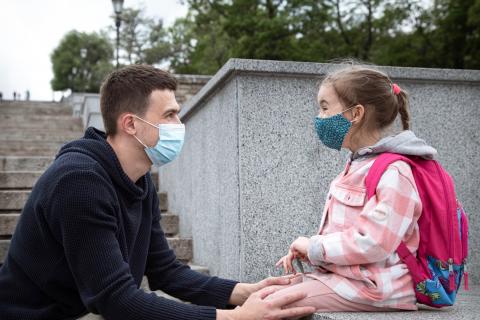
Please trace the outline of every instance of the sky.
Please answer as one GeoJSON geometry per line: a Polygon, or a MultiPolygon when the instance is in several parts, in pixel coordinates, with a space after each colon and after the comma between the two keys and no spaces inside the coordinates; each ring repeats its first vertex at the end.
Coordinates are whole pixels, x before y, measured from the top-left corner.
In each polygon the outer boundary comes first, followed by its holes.
{"type": "MultiPolygon", "coordinates": [[[[19,92],[24,100],[26,89],[30,91],[30,100],[57,100],[61,97],[61,93],[53,94],[50,85],[50,81],[53,77],[50,55],[65,34],[72,29],[83,32],[99,31],[115,23],[111,17],[113,13],[113,6],[111,0],[0,0],[0,90],[3,94],[3,99],[13,99],[13,91],[19,92]]],[[[145,15],[149,17],[162,18],[165,26],[170,26],[176,18],[185,16],[188,8],[177,0],[124,0],[124,7],[142,8],[146,9],[145,15]]]]}

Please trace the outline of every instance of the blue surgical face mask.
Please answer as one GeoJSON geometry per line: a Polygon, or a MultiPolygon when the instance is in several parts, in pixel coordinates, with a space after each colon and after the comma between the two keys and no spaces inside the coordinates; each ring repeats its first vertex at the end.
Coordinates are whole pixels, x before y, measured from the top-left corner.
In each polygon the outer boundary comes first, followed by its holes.
{"type": "Polygon", "coordinates": [[[326,146],[333,149],[340,150],[344,140],[346,136],[352,125],[352,123],[341,114],[353,108],[351,107],[337,114],[330,117],[325,118],[321,118],[317,116],[315,119],[315,126],[317,134],[322,143],[326,146]]]}
{"type": "Polygon", "coordinates": [[[134,136],[145,148],[144,150],[154,166],[158,166],[159,167],[173,161],[179,154],[183,145],[185,133],[185,128],[184,124],[163,124],[155,125],[137,116],[134,117],[150,125],[159,129],[159,138],[157,144],[153,147],[149,147],[142,142],[138,137],[134,136]]]}

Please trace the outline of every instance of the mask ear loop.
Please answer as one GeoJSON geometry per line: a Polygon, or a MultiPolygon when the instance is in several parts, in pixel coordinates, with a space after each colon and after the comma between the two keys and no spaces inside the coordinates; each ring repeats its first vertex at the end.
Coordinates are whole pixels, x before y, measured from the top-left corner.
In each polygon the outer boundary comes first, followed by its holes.
{"type": "Polygon", "coordinates": [[[154,127],[158,129],[159,129],[159,125],[155,125],[150,122],[139,117],[135,115],[133,115],[134,117],[154,127]]]}
{"type": "MultiPolygon", "coordinates": [[[[158,127],[143,119],[135,115],[132,115],[136,118],[144,122],[157,128],[158,128],[158,127]]],[[[150,148],[145,144],[135,135],[133,135],[136,140],[140,143],[146,148],[150,148]]]]}
{"type": "MultiPolygon", "coordinates": [[[[355,104],[339,113],[339,114],[343,114],[343,113],[352,109],[359,105],[360,104],[355,104]]],[[[348,121],[352,124],[356,123],[359,120],[350,120],[352,121],[348,121]]]]}
{"type": "Polygon", "coordinates": [[[150,148],[142,142],[136,135],[133,135],[135,139],[145,147],[146,148],[150,148]]]}

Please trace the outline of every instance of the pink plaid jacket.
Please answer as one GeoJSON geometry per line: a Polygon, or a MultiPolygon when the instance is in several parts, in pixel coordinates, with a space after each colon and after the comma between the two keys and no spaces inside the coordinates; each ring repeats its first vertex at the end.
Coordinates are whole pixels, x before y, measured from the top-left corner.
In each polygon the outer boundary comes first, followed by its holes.
{"type": "Polygon", "coordinates": [[[319,268],[312,275],[320,280],[345,299],[356,302],[381,307],[412,310],[417,310],[412,279],[406,265],[402,263],[395,251],[402,240],[412,252],[416,252],[419,244],[418,219],[421,213],[422,207],[411,169],[404,161],[398,161],[390,165],[383,175],[378,185],[376,196],[367,201],[365,178],[376,157],[371,157],[366,159],[349,162],[344,170],[331,184],[320,224],[319,234],[311,237],[308,253],[310,262],[319,268]]]}

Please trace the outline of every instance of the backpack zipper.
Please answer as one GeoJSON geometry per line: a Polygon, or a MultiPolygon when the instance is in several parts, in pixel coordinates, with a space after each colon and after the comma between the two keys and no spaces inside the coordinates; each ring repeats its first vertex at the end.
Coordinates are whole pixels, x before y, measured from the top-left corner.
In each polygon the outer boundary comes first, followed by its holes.
{"type": "Polygon", "coordinates": [[[437,171],[441,177],[442,181],[442,186],[445,198],[447,201],[447,226],[449,235],[450,243],[450,252],[451,256],[448,260],[449,272],[449,287],[450,291],[455,291],[455,278],[453,266],[454,262],[453,258],[455,257],[453,236],[452,232],[451,209],[450,198],[446,190],[445,184],[446,184],[445,178],[443,173],[440,169],[438,164],[435,160],[435,164],[437,171]]]}

